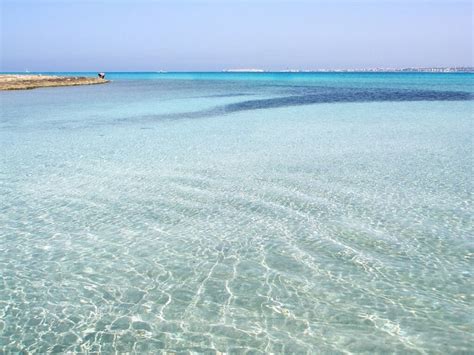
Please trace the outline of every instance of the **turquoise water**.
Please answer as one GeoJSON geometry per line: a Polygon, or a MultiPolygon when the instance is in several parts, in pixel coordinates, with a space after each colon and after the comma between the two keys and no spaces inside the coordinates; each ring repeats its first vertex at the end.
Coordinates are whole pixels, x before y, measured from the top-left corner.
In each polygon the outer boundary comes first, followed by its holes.
{"type": "Polygon", "coordinates": [[[121,73],[107,75],[114,81],[105,85],[41,89],[0,93],[0,271],[0,352],[183,352],[274,353],[367,352],[448,353],[473,351],[473,208],[472,203],[473,131],[472,74],[321,74],[121,73]]]}

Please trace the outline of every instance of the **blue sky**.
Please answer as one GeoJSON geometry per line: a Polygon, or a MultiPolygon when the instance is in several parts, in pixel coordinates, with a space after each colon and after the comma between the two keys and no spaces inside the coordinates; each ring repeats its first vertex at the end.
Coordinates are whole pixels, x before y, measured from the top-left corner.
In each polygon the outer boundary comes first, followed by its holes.
{"type": "Polygon", "coordinates": [[[247,0],[141,0],[136,1],[110,0],[95,1],[91,0],[0,0],[1,6],[1,71],[148,71],[162,70],[175,71],[210,71],[228,68],[261,68],[271,70],[294,68],[302,69],[427,66],[472,66],[472,5],[470,1],[458,0],[292,0],[247,0]]]}

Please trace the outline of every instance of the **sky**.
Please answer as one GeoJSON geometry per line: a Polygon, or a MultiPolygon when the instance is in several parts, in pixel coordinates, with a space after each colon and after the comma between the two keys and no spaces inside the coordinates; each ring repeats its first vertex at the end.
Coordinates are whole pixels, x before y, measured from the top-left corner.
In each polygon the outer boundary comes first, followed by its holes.
{"type": "Polygon", "coordinates": [[[0,0],[0,71],[219,71],[224,69],[259,68],[267,70],[337,68],[473,66],[472,16],[473,12],[471,0],[230,0],[0,0]]]}

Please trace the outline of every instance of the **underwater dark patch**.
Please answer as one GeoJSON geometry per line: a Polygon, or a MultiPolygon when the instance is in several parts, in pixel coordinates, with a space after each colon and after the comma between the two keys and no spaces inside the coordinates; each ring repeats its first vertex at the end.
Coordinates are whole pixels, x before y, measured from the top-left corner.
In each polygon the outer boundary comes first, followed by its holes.
{"type": "Polygon", "coordinates": [[[257,100],[250,100],[232,104],[226,105],[221,109],[229,113],[250,110],[296,106],[323,103],[335,103],[378,102],[424,101],[464,101],[472,99],[472,94],[465,92],[448,91],[408,90],[353,90],[342,89],[338,90],[328,90],[318,93],[257,100]]]}
{"type": "Polygon", "coordinates": [[[278,108],[329,103],[388,102],[405,102],[428,101],[468,101],[473,99],[473,95],[468,92],[458,91],[414,90],[376,89],[343,88],[315,87],[307,89],[305,94],[283,96],[274,98],[250,100],[219,106],[205,110],[181,113],[160,115],[154,115],[153,118],[166,118],[170,119],[189,118],[198,118],[209,117],[238,112],[274,108],[278,108]]]}

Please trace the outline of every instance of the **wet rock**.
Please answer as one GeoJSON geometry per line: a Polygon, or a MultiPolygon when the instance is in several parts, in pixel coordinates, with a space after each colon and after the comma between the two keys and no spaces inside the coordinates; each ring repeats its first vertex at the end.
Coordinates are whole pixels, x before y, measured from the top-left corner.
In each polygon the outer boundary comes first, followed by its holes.
{"type": "Polygon", "coordinates": [[[100,84],[108,82],[109,81],[100,78],[82,77],[67,77],[39,75],[29,75],[21,74],[23,75],[2,74],[0,77],[0,90],[13,90],[32,89],[42,87],[65,86],[83,85],[100,84]]]}

